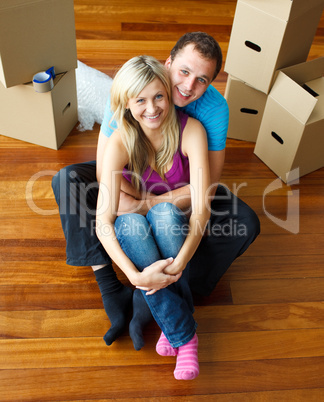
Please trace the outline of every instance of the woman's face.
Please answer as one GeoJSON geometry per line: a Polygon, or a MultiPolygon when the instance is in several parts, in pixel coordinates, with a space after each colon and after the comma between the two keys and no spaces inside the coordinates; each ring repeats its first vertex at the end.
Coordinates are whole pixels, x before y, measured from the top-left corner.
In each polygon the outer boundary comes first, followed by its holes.
{"type": "Polygon", "coordinates": [[[140,125],[145,134],[149,134],[156,131],[160,130],[161,126],[167,115],[170,107],[166,90],[159,78],[155,78],[152,82],[145,87],[137,97],[129,99],[127,106],[135,119],[140,125]]]}

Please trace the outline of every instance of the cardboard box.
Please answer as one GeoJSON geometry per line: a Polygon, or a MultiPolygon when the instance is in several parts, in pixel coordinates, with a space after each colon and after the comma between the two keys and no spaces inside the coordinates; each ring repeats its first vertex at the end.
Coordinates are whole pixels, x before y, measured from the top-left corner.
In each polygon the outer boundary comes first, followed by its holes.
{"type": "Polygon", "coordinates": [[[280,69],[306,61],[318,25],[323,11],[324,0],[238,0],[229,45],[225,66],[225,71],[268,95],[272,85],[275,71],[280,69]]]}
{"type": "Polygon", "coordinates": [[[33,75],[54,66],[56,74],[69,71],[77,68],[77,60],[76,41],[73,0],[1,0],[0,5],[0,80],[5,87],[10,87],[32,81],[33,75]]]}
{"type": "Polygon", "coordinates": [[[31,83],[17,86],[10,88],[5,88],[0,82],[0,108],[1,112],[0,127],[0,134],[28,142],[57,150],[61,145],[76,124],[78,119],[77,114],[77,101],[76,88],[75,69],[58,76],[54,79],[54,87],[51,91],[44,93],[37,93],[31,83]]]}
{"type": "Polygon", "coordinates": [[[324,57],[284,69],[280,71],[268,98],[254,152],[262,161],[286,183],[324,166],[324,57]],[[299,168],[298,176],[291,174],[291,170],[299,168]]]}
{"type": "Polygon", "coordinates": [[[267,95],[262,92],[255,89],[236,78],[231,76],[228,76],[225,92],[225,98],[227,101],[229,108],[229,124],[227,137],[245,141],[256,142],[267,98],[267,95]]]}

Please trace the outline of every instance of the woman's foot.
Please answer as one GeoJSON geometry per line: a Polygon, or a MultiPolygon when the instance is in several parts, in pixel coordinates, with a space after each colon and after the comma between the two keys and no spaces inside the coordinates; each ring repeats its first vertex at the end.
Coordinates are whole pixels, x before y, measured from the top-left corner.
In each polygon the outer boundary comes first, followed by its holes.
{"type": "Polygon", "coordinates": [[[176,367],[174,371],[174,377],[179,380],[191,380],[197,377],[199,373],[198,350],[198,338],[196,333],[193,338],[186,344],[178,348],[178,351],[176,367]]]}
{"type": "Polygon", "coordinates": [[[165,336],[163,332],[162,332],[160,337],[157,343],[156,348],[157,353],[162,356],[176,356],[178,353],[178,349],[171,346],[169,342],[165,336]]]}

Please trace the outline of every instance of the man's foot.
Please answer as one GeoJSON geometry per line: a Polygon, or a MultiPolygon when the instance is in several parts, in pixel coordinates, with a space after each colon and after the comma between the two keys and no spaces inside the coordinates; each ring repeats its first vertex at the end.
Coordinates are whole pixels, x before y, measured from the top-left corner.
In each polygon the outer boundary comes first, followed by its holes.
{"type": "Polygon", "coordinates": [[[133,292],[132,289],[122,284],[118,279],[112,265],[107,265],[100,269],[94,271],[101,294],[105,310],[111,324],[110,328],[104,336],[104,339],[107,345],[111,345],[121,334],[126,327],[128,314],[131,308],[132,296],[133,292]]]}
{"type": "Polygon", "coordinates": [[[139,289],[135,289],[133,295],[133,317],[130,323],[129,328],[129,333],[132,340],[135,350],[140,350],[144,345],[143,330],[146,325],[153,320],[151,312],[146,302],[142,293],[139,289]]]}

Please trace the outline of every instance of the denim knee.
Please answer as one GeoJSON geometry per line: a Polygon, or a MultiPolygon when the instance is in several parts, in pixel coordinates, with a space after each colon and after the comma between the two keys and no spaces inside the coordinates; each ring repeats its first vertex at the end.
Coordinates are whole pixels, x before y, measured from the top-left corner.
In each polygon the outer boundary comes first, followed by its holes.
{"type": "Polygon", "coordinates": [[[176,206],[170,203],[161,203],[153,207],[149,212],[146,217],[149,223],[156,242],[159,248],[161,255],[165,258],[171,257],[175,258],[179,252],[188,233],[188,221],[186,215],[176,206]]]}
{"type": "Polygon", "coordinates": [[[161,259],[159,251],[152,235],[149,224],[144,216],[137,214],[126,214],[118,217],[115,222],[115,233],[121,247],[125,253],[140,271],[155,262],[161,259]]]}
{"type": "Polygon", "coordinates": [[[117,238],[120,239],[123,237],[132,236],[136,235],[144,239],[148,237],[149,231],[149,225],[145,217],[139,214],[133,213],[129,214],[125,214],[117,217],[115,221],[115,229],[117,238]]]}
{"type": "Polygon", "coordinates": [[[146,216],[151,225],[154,225],[155,222],[162,219],[165,223],[173,224],[174,223],[186,223],[186,217],[184,213],[178,207],[171,203],[167,202],[163,202],[156,205],[151,208],[148,212],[146,216]]]}

